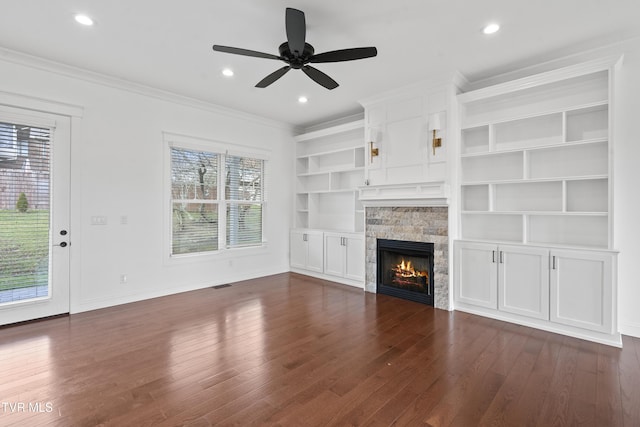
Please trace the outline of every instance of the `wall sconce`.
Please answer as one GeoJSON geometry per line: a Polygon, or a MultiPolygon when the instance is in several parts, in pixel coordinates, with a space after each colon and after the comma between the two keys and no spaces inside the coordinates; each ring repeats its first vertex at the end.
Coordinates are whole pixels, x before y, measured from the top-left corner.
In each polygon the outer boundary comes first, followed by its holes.
{"type": "Polygon", "coordinates": [[[369,141],[370,149],[370,163],[373,163],[373,158],[378,156],[379,154],[379,148],[374,148],[374,145],[377,141],[378,134],[377,130],[373,129],[374,128],[370,128],[366,131],[368,132],[368,136],[367,140],[369,141]]]}
{"type": "Polygon", "coordinates": [[[441,130],[441,117],[442,113],[434,113],[429,116],[428,123],[428,129],[433,132],[432,141],[433,154],[435,157],[435,149],[442,146],[442,138],[436,138],[436,131],[441,130]]]}

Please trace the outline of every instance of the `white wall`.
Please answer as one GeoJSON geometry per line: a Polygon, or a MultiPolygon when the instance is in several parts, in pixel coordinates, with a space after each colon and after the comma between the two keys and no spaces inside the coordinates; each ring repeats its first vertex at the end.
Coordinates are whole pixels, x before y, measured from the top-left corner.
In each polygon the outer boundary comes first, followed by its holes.
{"type": "Polygon", "coordinates": [[[614,103],[614,130],[615,134],[614,173],[614,246],[620,251],[618,276],[619,290],[619,327],[623,334],[640,337],[640,134],[639,130],[640,108],[640,39],[625,45],[623,63],[619,73],[614,103]]]}
{"type": "Polygon", "coordinates": [[[0,59],[0,91],[40,98],[79,106],[84,109],[83,117],[73,122],[71,174],[71,311],[76,312],[219,284],[288,271],[288,233],[291,221],[292,186],[289,173],[292,162],[292,129],[286,125],[212,106],[181,100],[140,88],[137,94],[118,84],[106,85],[98,78],[35,60],[7,61],[0,59]],[[206,259],[193,258],[183,262],[169,262],[163,241],[165,216],[163,200],[167,196],[163,165],[166,148],[161,135],[165,131],[269,150],[270,174],[267,178],[268,199],[266,213],[267,249],[230,252],[206,259]],[[91,225],[90,217],[107,216],[107,226],[91,225]],[[120,274],[127,274],[127,284],[120,284],[120,274]],[[127,216],[127,225],[119,223],[122,216],[127,216]]]}

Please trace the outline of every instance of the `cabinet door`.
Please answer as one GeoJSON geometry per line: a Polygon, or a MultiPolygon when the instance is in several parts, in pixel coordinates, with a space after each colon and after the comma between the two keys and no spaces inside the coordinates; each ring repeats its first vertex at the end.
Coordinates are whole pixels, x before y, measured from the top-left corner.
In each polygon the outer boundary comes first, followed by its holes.
{"type": "Polygon", "coordinates": [[[456,301],[469,304],[493,309],[497,309],[497,245],[456,241],[455,246],[456,255],[454,259],[455,266],[454,293],[456,301]]]}
{"type": "Polygon", "coordinates": [[[345,277],[353,280],[364,281],[365,271],[365,245],[363,236],[351,236],[346,238],[345,255],[345,277]]]}
{"type": "Polygon", "coordinates": [[[307,258],[306,269],[313,271],[323,273],[323,249],[324,245],[323,238],[323,232],[319,231],[307,231],[307,258]]]}
{"type": "Polygon", "coordinates": [[[343,237],[341,234],[333,233],[325,233],[324,260],[324,272],[331,275],[343,277],[344,273],[344,264],[345,258],[343,242],[343,237]]]}
{"type": "Polygon", "coordinates": [[[549,320],[549,253],[547,249],[533,247],[505,246],[500,245],[498,256],[498,310],[545,320],[549,320]]]}
{"type": "Polygon", "coordinates": [[[613,333],[613,284],[612,268],[614,255],[609,253],[581,251],[555,250],[550,253],[552,261],[550,291],[550,305],[551,309],[550,320],[559,323],[607,333],[613,333]]]}
{"type": "Polygon", "coordinates": [[[290,235],[290,266],[296,268],[306,269],[307,247],[307,243],[304,237],[305,233],[301,231],[297,230],[291,230],[290,235]]]}

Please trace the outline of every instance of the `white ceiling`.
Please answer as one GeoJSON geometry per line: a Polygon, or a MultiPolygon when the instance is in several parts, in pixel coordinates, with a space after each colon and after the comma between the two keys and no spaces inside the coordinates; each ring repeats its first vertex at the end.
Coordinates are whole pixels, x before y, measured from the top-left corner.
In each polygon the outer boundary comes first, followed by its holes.
{"type": "Polygon", "coordinates": [[[266,117],[302,127],[362,111],[358,100],[456,70],[472,81],[553,59],[577,51],[599,47],[640,35],[640,0],[315,0],[244,0],[240,1],[194,0],[177,1],[157,0],[2,0],[0,18],[0,46],[6,48],[266,117]],[[313,45],[317,53],[350,47],[377,46],[378,57],[358,61],[315,65],[341,84],[332,92],[316,84],[298,70],[293,70],[266,89],[254,88],[256,82],[285,64],[279,61],[238,56],[212,51],[211,45],[219,44],[278,54],[277,48],[285,39],[284,16],[286,7],[293,7],[306,12],[307,42],[313,45]],[[79,11],[94,17],[96,25],[89,28],[76,24],[72,18],[79,11]],[[485,36],[480,31],[490,21],[500,22],[502,29],[497,35],[485,36]],[[227,79],[220,74],[224,67],[232,67],[236,76],[227,79]],[[309,97],[308,105],[300,105],[296,100],[301,94],[309,97]]]}

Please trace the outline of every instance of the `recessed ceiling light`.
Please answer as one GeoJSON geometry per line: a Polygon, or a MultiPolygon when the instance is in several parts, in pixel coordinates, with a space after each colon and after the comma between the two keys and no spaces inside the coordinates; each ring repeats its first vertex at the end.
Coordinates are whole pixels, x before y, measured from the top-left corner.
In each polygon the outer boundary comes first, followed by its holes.
{"type": "Polygon", "coordinates": [[[234,74],[233,70],[229,68],[226,68],[222,70],[222,74],[227,77],[232,77],[234,74]]]}
{"type": "Polygon", "coordinates": [[[500,27],[499,24],[495,23],[490,23],[492,24],[488,24],[483,30],[483,33],[488,35],[489,34],[493,34],[499,31],[500,27]]]}
{"type": "Polygon", "coordinates": [[[91,26],[95,23],[94,22],[89,16],[82,14],[78,14],[74,17],[76,21],[77,22],[86,26],[91,26]]]}
{"type": "Polygon", "coordinates": [[[305,96],[301,96],[298,98],[298,102],[302,104],[306,103],[308,102],[308,98],[305,96]]]}

